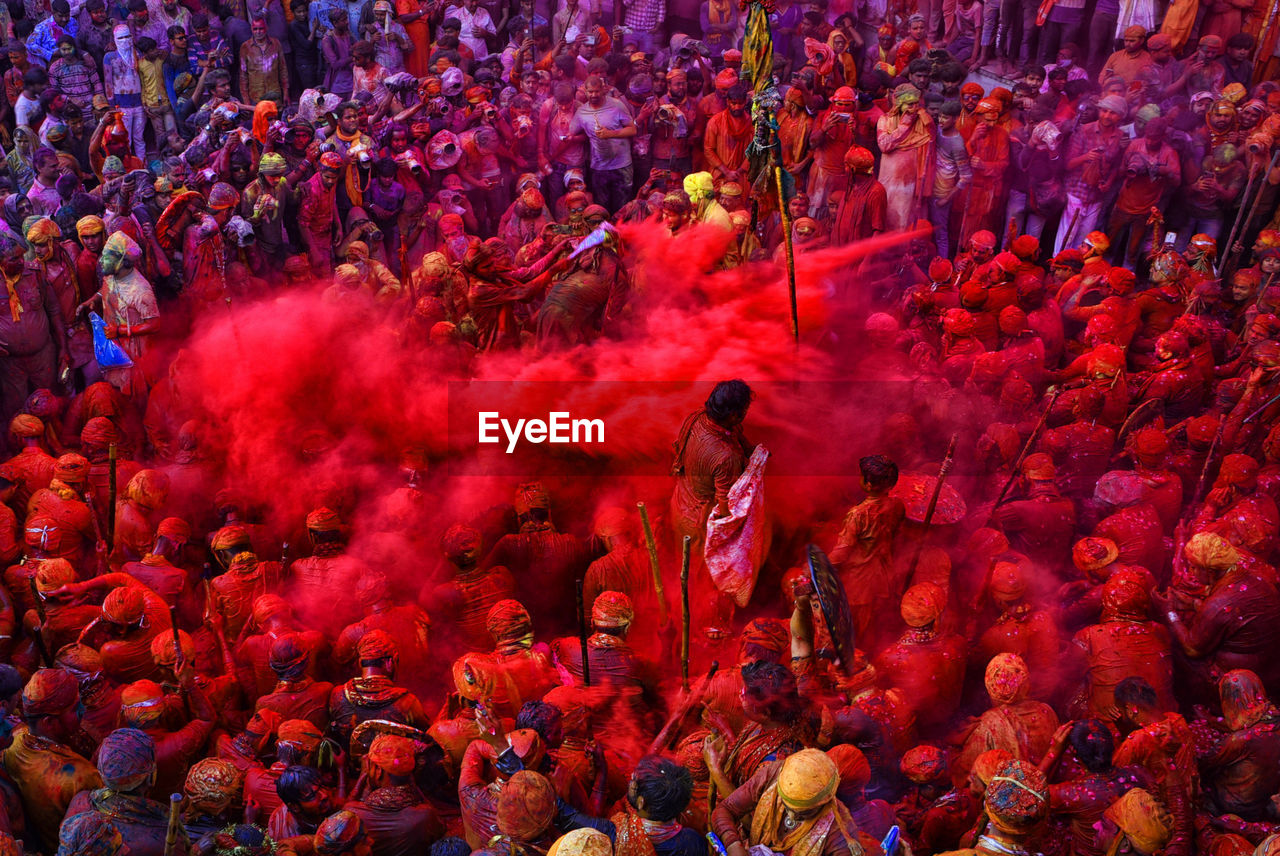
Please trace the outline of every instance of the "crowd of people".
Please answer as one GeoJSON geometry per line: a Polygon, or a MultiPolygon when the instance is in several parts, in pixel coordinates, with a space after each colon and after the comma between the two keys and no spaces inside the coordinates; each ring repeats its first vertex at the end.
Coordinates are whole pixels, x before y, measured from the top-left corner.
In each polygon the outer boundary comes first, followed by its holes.
{"type": "MultiPolygon", "coordinates": [[[[765,856],[1280,854],[1280,490],[1280,93],[1275,0],[918,0],[780,0],[768,5],[774,91],[755,91],[761,34],[736,0],[247,0],[13,0],[0,4],[5,96],[0,102],[0,257],[11,318],[0,318],[0,769],[0,855],[765,856]],[[198,387],[239,375],[266,385],[294,339],[245,346],[250,314],[281,325],[304,304],[391,358],[358,406],[381,413],[404,373],[465,381],[559,354],[588,368],[606,347],[613,368],[665,338],[694,337],[721,297],[777,286],[776,336],[785,342],[787,269],[797,269],[803,307],[794,366],[820,365],[884,391],[865,414],[827,403],[857,426],[858,464],[843,500],[800,522],[756,445],[751,384],[722,380],[694,413],[662,430],[675,453],[662,496],[595,474],[589,501],[528,478],[480,514],[449,499],[438,450],[402,436],[333,437],[300,422],[279,465],[254,469],[237,432],[254,421],[198,387]],[[219,329],[237,344],[224,372],[192,369],[219,329]],[[682,544],[690,550],[691,613],[677,583],[682,544]],[[306,520],[284,514],[283,494],[308,496],[306,520]]],[[[314,368],[306,386],[266,391],[296,412],[351,387],[314,368]]],[[[790,414],[811,429],[818,407],[790,414]]]]}

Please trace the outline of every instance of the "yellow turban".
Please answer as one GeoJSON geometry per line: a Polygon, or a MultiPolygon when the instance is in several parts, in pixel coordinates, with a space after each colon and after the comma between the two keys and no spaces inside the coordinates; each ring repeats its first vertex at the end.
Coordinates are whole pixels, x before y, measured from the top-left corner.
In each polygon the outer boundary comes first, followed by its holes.
{"type": "Polygon", "coordinates": [[[47,217],[42,217],[31,224],[26,233],[27,241],[34,244],[43,243],[50,240],[57,240],[62,237],[60,228],[53,220],[47,217]]]}
{"type": "Polygon", "coordinates": [[[94,215],[88,215],[79,219],[76,223],[76,228],[77,234],[81,237],[94,234],[99,234],[105,231],[104,222],[101,217],[94,215]]]}
{"type": "Polygon", "coordinates": [[[784,805],[795,811],[806,811],[825,804],[834,797],[839,781],[838,770],[834,761],[825,753],[820,750],[811,748],[802,750],[786,758],[777,779],[777,792],[784,805]]]}
{"type": "Polygon", "coordinates": [[[1191,537],[1184,547],[1184,556],[1194,565],[1212,570],[1228,570],[1233,567],[1240,561],[1240,556],[1234,546],[1224,538],[1216,534],[1208,532],[1201,532],[1191,537]]]}
{"type": "Polygon", "coordinates": [[[1133,788],[1120,797],[1106,810],[1104,816],[1118,827],[1129,839],[1133,847],[1142,854],[1153,854],[1166,846],[1172,834],[1173,818],[1161,803],[1147,791],[1141,788],[1133,788]]]}
{"type": "Polygon", "coordinates": [[[686,176],[683,180],[683,188],[692,203],[696,204],[703,199],[710,197],[714,194],[714,184],[710,172],[698,172],[686,176]]]}
{"type": "Polygon", "coordinates": [[[562,836],[556,840],[548,852],[548,856],[612,856],[613,850],[612,843],[607,835],[594,829],[584,827],[572,831],[562,836]]]}

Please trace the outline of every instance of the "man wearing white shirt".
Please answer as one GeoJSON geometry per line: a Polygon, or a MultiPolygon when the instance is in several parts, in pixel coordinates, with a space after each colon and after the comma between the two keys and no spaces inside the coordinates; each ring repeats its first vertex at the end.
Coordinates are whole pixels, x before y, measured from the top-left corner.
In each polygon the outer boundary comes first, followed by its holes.
{"type": "Polygon", "coordinates": [[[457,18],[461,24],[460,40],[471,48],[477,61],[482,60],[488,56],[489,50],[485,39],[486,35],[496,35],[496,29],[488,11],[479,6],[479,0],[465,0],[461,6],[449,6],[444,16],[457,18]]]}

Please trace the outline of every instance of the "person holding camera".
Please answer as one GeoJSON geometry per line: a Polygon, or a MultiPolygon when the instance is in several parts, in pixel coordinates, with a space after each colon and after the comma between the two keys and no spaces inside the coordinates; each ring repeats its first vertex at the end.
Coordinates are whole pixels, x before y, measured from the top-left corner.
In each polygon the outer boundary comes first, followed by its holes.
{"type": "Polygon", "coordinates": [[[1127,263],[1131,268],[1137,264],[1141,244],[1147,233],[1146,225],[1152,209],[1158,209],[1165,196],[1165,189],[1176,187],[1181,179],[1181,166],[1178,154],[1167,142],[1167,120],[1158,116],[1146,124],[1142,137],[1129,143],[1123,158],[1124,176],[1115,207],[1112,212],[1107,229],[1116,263],[1127,263]]]}

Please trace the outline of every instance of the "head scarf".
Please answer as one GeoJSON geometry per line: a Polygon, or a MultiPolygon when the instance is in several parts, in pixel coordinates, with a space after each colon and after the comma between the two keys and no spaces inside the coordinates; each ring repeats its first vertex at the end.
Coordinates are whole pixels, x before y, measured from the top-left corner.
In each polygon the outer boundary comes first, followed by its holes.
{"type": "Polygon", "coordinates": [[[79,237],[83,238],[88,235],[99,234],[103,232],[105,227],[102,218],[96,215],[87,215],[76,221],[76,230],[79,237]]]}
{"type": "Polygon", "coordinates": [[[1225,674],[1219,681],[1219,691],[1224,717],[1229,728],[1235,731],[1250,728],[1266,717],[1275,715],[1276,711],[1269,699],[1259,677],[1255,672],[1244,669],[1236,669],[1225,674]]]}
{"type": "Polygon", "coordinates": [[[128,26],[122,24],[115,27],[112,32],[114,45],[122,60],[129,66],[135,65],[134,49],[132,32],[128,26]]]}
{"type": "Polygon", "coordinates": [[[97,765],[107,788],[118,791],[131,792],[146,784],[155,768],[155,747],[151,737],[144,732],[133,728],[121,728],[106,736],[98,750],[97,765]]]}
{"type": "Polygon", "coordinates": [[[64,819],[59,829],[57,856],[118,856],[124,849],[123,839],[119,831],[106,816],[95,811],[86,811],[64,819]]]}
{"type": "Polygon", "coordinates": [[[789,631],[778,621],[769,619],[757,618],[749,622],[742,630],[740,640],[742,644],[750,644],[781,657],[785,652],[789,651],[790,639],[789,631]]]}
{"type": "Polygon", "coordinates": [[[142,251],[140,246],[123,231],[117,231],[109,237],[104,247],[104,253],[113,253],[128,261],[133,267],[137,267],[142,258],[142,251]]]}
{"type": "Polygon", "coordinates": [[[277,744],[288,744],[296,747],[305,755],[315,752],[323,739],[323,734],[311,721],[302,719],[294,719],[281,722],[276,729],[277,744]]]}
{"type": "MultiPolygon", "coordinates": [[[[1149,856],[1164,848],[1172,836],[1174,820],[1172,816],[1152,794],[1141,788],[1133,788],[1114,801],[1104,813],[1104,817],[1116,825],[1139,853],[1149,856]]],[[[1118,840],[1111,850],[1113,854],[1120,843],[1118,840]]]]}
{"type": "Polygon", "coordinates": [[[302,677],[309,663],[308,653],[301,644],[301,638],[295,633],[287,633],[275,639],[270,649],[268,665],[280,680],[289,681],[296,680],[302,677]]]}
{"type": "Polygon", "coordinates": [[[683,188],[692,203],[695,204],[714,195],[714,183],[710,172],[697,172],[686,176],[683,180],[683,188]]]}
{"type": "Polygon", "coordinates": [[[282,155],[274,152],[268,152],[261,157],[259,164],[259,173],[270,176],[276,176],[284,174],[287,168],[287,163],[282,155]]]}
{"type": "Polygon", "coordinates": [[[1234,567],[1240,560],[1239,554],[1233,545],[1223,537],[1211,532],[1200,532],[1190,538],[1184,548],[1184,557],[1194,565],[1216,571],[1227,571],[1234,567]]]}

